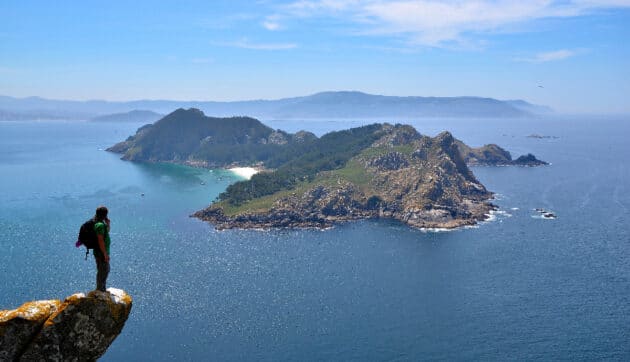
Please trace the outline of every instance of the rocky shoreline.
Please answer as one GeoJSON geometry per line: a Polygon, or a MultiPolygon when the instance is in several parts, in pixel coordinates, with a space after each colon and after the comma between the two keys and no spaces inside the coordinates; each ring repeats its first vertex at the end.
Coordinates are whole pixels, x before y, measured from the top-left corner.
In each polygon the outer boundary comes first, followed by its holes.
{"type": "Polygon", "coordinates": [[[220,208],[210,208],[196,212],[191,216],[212,224],[216,230],[241,229],[254,229],[265,230],[290,228],[299,229],[327,229],[346,222],[362,220],[375,220],[384,219],[397,220],[413,228],[420,229],[454,229],[462,227],[475,225],[488,219],[491,211],[498,210],[495,205],[489,203],[478,206],[474,213],[470,213],[467,217],[457,218],[449,218],[443,210],[429,210],[422,212],[397,212],[386,210],[375,211],[371,210],[357,210],[347,215],[326,215],[320,212],[300,212],[295,210],[273,209],[266,213],[246,213],[233,216],[226,216],[220,208]]]}

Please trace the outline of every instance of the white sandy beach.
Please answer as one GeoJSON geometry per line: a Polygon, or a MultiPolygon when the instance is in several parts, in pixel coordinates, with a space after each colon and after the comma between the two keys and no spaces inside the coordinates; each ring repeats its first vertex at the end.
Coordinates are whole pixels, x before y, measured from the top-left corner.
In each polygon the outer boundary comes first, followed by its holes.
{"type": "Polygon", "coordinates": [[[232,168],[227,169],[232,172],[238,176],[245,178],[249,180],[254,175],[259,172],[259,170],[255,168],[251,167],[236,167],[232,168]]]}

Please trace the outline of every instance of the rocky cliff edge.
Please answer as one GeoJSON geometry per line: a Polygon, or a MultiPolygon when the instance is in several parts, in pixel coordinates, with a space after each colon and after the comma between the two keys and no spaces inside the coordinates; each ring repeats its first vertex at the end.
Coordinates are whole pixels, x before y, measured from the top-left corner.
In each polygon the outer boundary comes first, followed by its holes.
{"type": "Polygon", "coordinates": [[[132,298],[124,290],[110,288],[105,292],[93,291],[87,294],[79,293],[67,297],[63,302],[59,300],[48,300],[27,302],[15,310],[0,310],[0,361],[94,361],[104,354],[107,349],[122,330],[132,308],[132,298]]]}

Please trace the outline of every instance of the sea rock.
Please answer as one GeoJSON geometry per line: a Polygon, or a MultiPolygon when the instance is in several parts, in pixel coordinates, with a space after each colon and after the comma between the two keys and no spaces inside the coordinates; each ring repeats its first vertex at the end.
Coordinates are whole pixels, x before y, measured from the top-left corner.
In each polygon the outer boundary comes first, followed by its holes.
{"type": "Polygon", "coordinates": [[[122,330],[132,308],[132,298],[121,289],[109,288],[107,292],[92,291],[87,295],[79,293],[67,297],[63,302],[56,300],[29,302],[14,310],[0,311],[0,361],[94,361],[104,354],[107,349],[122,330]]]}
{"type": "Polygon", "coordinates": [[[528,137],[526,138],[543,139],[557,139],[560,137],[556,136],[543,135],[537,134],[531,134],[525,137],[528,137]]]}
{"type": "Polygon", "coordinates": [[[462,141],[456,140],[455,143],[460,153],[468,165],[475,166],[479,165],[484,166],[510,166],[514,165],[519,166],[535,166],[548,165],[548,163],[544,161],[538,160],[535,156],[530,153],[519,157],[517,159],[513,160],[510,152],[495,144],[488,144],[477,148],[473,148],[463,143],[462,141]]]}
{"type": "Polygon", "coordinates": [[[529,167],[544,165],[548,165],[548,163],[544,161],[537,159],[533,154],[529,153],[525,155],[519,157],[515,160],[511,164],[522,166],[531,166],[529,167]]]}

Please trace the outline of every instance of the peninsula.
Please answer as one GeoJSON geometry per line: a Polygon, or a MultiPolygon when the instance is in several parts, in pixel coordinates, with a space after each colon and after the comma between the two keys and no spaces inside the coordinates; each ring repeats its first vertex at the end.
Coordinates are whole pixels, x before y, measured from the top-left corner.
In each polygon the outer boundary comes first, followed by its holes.
{"type": "MultiPolygon", "coordinates": [[[[125,160],[151,162],[173,162],[212,168],[260,165],[266,169],[247,180],[230,185],[207,209],[196,212],[193,216],[211,222],[218,229],[234,228],[327,227],[341,221],[374,218],[396,219],[415,228],[451,228],[473,224],[486,219],[495,206],[490,202],[492,195],[474,176],[466,163],[493,165],[520,164],[507,152],[495,144],[472,149],[445,131],[435,137],[422,135],[409,125],[376,124],[329,133],[319,138],[310,132],[302,131],[293,134],[269,128],[257,120],[248,117],[215,118],[206,116],[197,109],[178,109],[154,124],[141,127],[133,136],[107,150],[123,154],[125,160]]],[[[526,162],[537,160],[528,156],[526,162]]]]}

